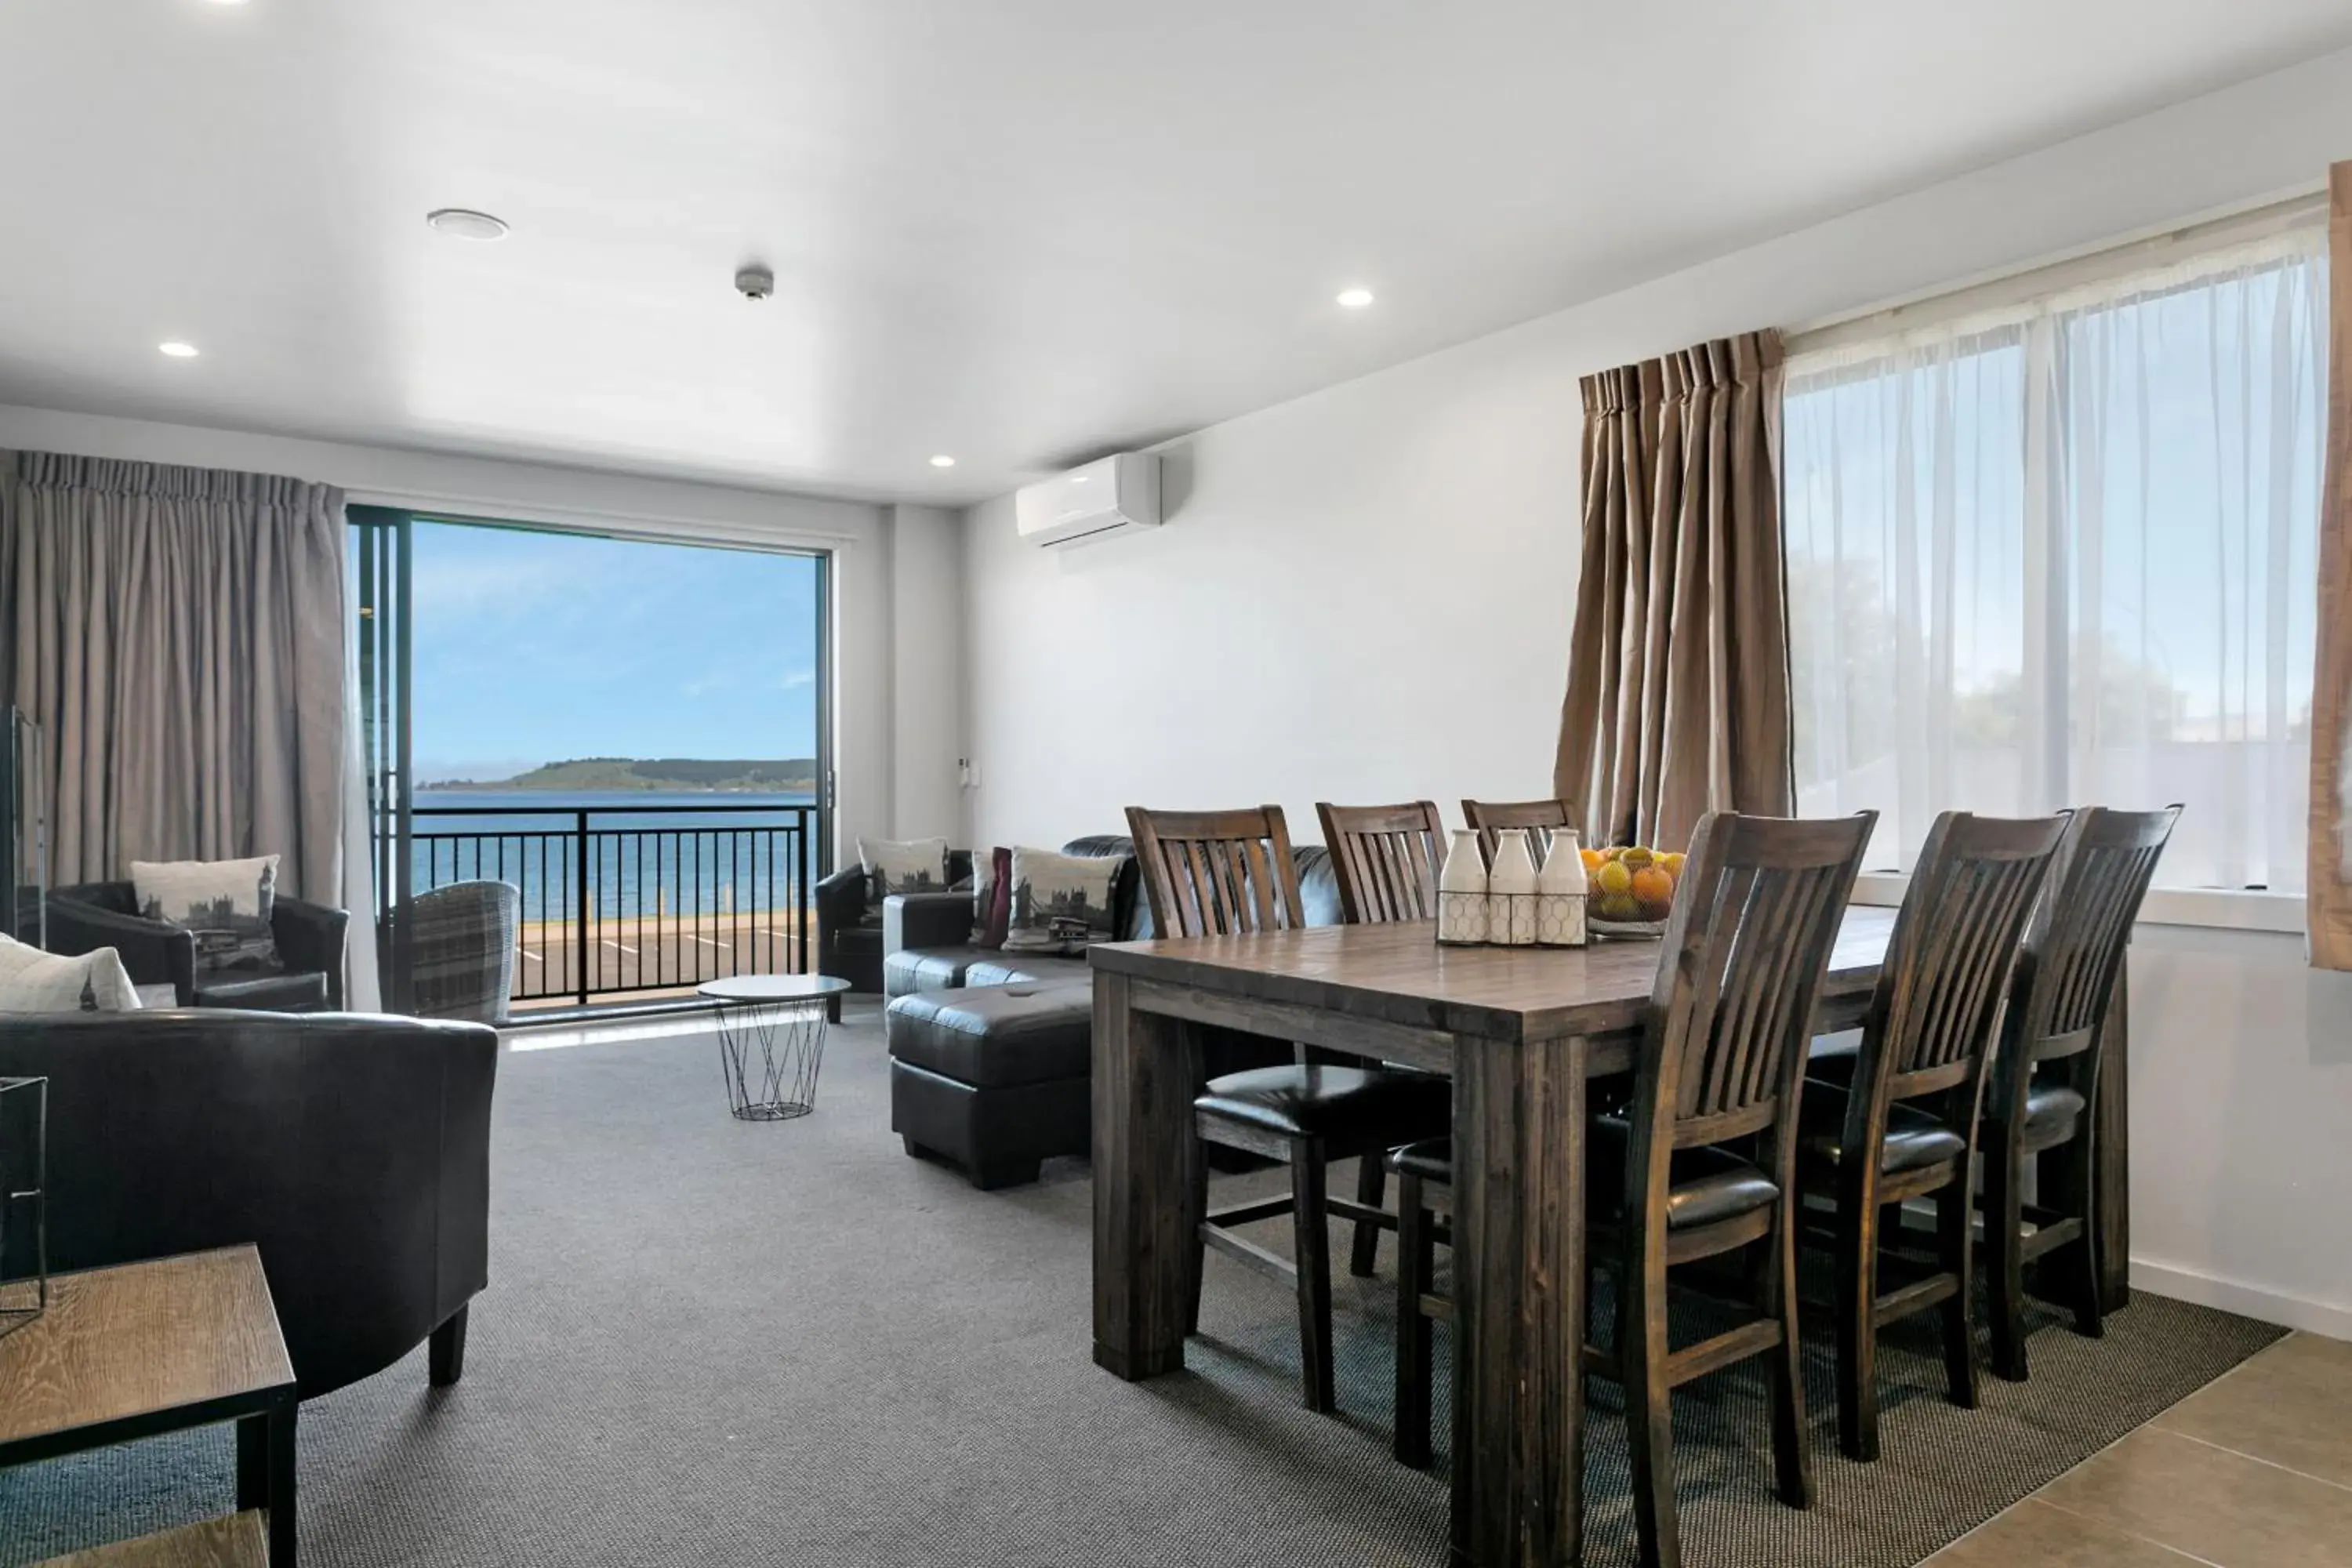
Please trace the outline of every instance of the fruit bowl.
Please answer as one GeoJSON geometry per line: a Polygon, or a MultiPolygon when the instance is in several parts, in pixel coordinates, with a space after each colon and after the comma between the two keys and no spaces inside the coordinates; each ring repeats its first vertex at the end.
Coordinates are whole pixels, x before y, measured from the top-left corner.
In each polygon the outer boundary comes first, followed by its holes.
{"type": "Polygon", "coordinates": [[[1640,846],[1622,846],[1603,849],[1584,849],[1589,887],[1587,913],[1588,930],[1597,936],[1655,940],[1664,934],[1683,868],[1685,855],[1640,846]]]}

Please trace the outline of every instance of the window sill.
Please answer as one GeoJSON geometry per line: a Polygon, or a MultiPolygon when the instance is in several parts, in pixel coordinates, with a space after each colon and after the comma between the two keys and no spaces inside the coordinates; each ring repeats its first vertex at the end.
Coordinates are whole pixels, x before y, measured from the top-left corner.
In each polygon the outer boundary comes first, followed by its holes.
{"type": "MultiPolygon", "coordinates": [[[[2141,910],[2139,923],[2303,935],[2305,931],[2305,900],[2302,896],[2272,892],[2160,888],[2149,890],[2141,910]]],[[[1858,878],[1853,900],[1864,905],[1899,906],[1909,880],[1906,874],[1867,873],[1858,878]]]]}

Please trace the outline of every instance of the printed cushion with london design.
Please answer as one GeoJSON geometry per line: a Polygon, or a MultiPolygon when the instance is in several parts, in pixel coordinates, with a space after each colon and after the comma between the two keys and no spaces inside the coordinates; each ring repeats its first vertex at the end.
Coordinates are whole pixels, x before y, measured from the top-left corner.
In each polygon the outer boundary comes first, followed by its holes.
{"type": "Polygon", "coordinates": [[[155,863],[133,860],[129,869],[141,914],[190,931],[195,937],[197,973],[276,969],[278,962],[272,925],[278,855],[233,860],[155,863]]]}
{"type": "Polygon", "coordinates": [[[1112,889],[1121,862],[1118,858],[1074,857],[1045,850],[1015,847],[1011,857],[1012,890],[1003,950],[1016,952],[1079,954],[1094,942],[1113,940],[1112,889]]]}
{"type": "Polygon", "coordinates": [[[866,920],[878,924],[884,900],[891,895],[943,891],[950,886],[947,873],[948,840],[943,837],[908,841],[859,840],[860,860],[866,874],[866,920]]]}
{"type": "Polygon", "coordinates": [[[100,948],[79,956],[57,956],[0,934],[0,1014],[17,1015],[81,1012],[123,1012],[140,1010],[141,1000],[113,948],[100,948]]]}

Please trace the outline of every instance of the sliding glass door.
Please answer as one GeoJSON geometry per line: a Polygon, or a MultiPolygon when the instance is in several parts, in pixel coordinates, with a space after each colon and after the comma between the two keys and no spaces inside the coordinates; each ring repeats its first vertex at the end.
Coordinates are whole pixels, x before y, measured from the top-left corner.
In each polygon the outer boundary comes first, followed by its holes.
{"type": "Polygon", "coordinates": [[[385,988],[399,1005],[414,967],[408,913],[418,895],[455,881],[487,878],[514,884],[522,900],[515,992],[518,1008],[649,1002],[683,996],[703,981],[746,973],[805,972],[814,965],[813,888],[830,866],[829,558],[825,556],[621,538],[353,507],[357,631],[385,988]]]}

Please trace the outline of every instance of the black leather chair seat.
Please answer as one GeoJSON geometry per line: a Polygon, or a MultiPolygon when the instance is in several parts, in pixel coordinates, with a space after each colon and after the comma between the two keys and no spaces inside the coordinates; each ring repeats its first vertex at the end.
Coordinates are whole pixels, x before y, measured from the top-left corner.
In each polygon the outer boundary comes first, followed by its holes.
{"type": "Polygon", "coordinates": [[[883,959],[884,994],[893,999],[920,991],[951,989],[967,984],[967,971],[976,963],[996,960],[998,954],[992,950],[966,945],[941,948],[905,949],[890,952],[883,959]]]}
{"type": "Polygon", "coordinates": [[[1012,952],[986,952],[968,967],[964,983],[973,987],[1026,984],[1034,984],[1071,982],[1090,983],[1091,972],[1087,958],[1055,953],[1022,953],[1012,952]]]}
{"type": "Polygon", "coordinates": [[[195,1005],[200,1007],[245,1009],[278,1012],[315,1012],[327,1010],[329,994],[327,975],[315,973],[199,977],[194,987],[195,1005]]]}
{"type": "Polygon", "coordinates": [[[1091,991],[1089,985],[1015,985],[917,993],[890,1003],[884,1025],[890,1055],[898,1061],[978,1088],[1000,1088],[1089,1077],[1091,1069],[1091,991]]]}
{"type": "Polygon", "coordinates": [[[1428,1075],[1331,1066],[1276,1066],[1237,1072],[1212,1079],[1193,1103],[1197,1111],[1280,1136],[1355,1140],[1385,1135],[1408,1142],[1442,1133],[1451,1121],[1450,1088],[1444,1079],[1428,1075]]]}
{"type": "MultiPolygon", "coordinates": [[[[1690,1228],[1732,1218],[1768,1205],[1780,1196],[1780,1187],[1759,1168],[1718,1148],[1701,1147],[1678,1152],[1674,1157],[1667,1205],[1668,1229],[1690,1228]]],[[[1597,1207],[1622,1210],[1628,1123],[1614,1117],[1593,1120],[1588,1169],[1597,1207]]],[[[1393,1168],[1433,1182],[1450,1183],[1452,1174],[1451,1140],[1442,1139],[1407,1145],[1391,1155],[1393,1168]]]]}
{"type": "Polygon", "coordinates": [[[2024,1131],[2028,1141],[2036,1142],[2046,1136],[2063,1136],[2085,1109],[2085,1100],[2078,1091],[2065,1085],[2051,1084],[2032,1087],[2028,1091],[2024,1131]]]}
{"type": "MultiPolygon", "coordinates": [[[[1880,1169],[1889,1174],[1917,1170],[1961,1158],[1968,1152],[1965,1139],[1943,1121],[1909,1105],[1891,1105],[1880,1169]]],[[[1844,1161],[1843,1145],[1849,1095],[1837,1084],[1808,1081],[1801,1103],[1801,1158],[1822,1167],[1835,1167],[1844,1161]]]]}
{"type": "Polygon", "coordinates": [[[1425,1181],[1440,1184],[1450,1184],[1452,1173],[1451,1139],[1436,1139],[1412,1143],[1394,1151],[1390,1161],[1391,1167],[1401,1173],[1414,1175],[1425,1181]]]}
{"type": "Polygon", "coordinates": [[[845,954],[879,955],[883,950],[883,932],[879,924],[860,923],[841,928],[831,933],[833,944],[837,951],[845,954]]]}
{"type": "MultiPolygon", "coordinates": [[[[1702,1146],[1677,1151],[1672,1157],[1666,1208],[1669,1231],[1694,1228],[1736,1218],[1770,1205],[1780,1197],[1780,1187],[1759,1167],[1719,1147],[1702,1146]]],[[[1588,1167],[1597,1205],[1603,1210],[1621,1212],[1625,1207],[1624,1174],[1631,1130],[1628,1122],[1614,1117],[1600,1117],[1591,1121],[1591,1158],[1588,1167]]]]}

